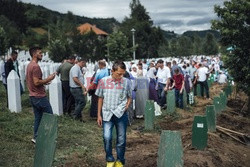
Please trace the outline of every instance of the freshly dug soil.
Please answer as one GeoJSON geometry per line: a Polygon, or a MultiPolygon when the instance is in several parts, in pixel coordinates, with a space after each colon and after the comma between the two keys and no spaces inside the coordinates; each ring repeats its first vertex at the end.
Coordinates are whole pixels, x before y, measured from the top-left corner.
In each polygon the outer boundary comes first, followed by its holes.
{"type": "MultiPolygon", "coordinates": [[[[210,100],[201,98],[196,98],[196,104],[187,110],[188,111],[177,109],[177,116],[166,116],[156,122],[156,131],[152,132],[148,132],[142,131],[139,127],[143,125],[143,120],[136,120],[136,123],[128,128],[126,158],[126,167],[157,167],[157,155],[160,138],[160,130],[173,130],[180,131],[182,135],[182,140],[184,156],[183,155],[184,166],[191,167],[218,167],[216,166],[225,167],[233,166],[236,167],[245,167],[250,166],[250,146],[247,146],[240,143],[218,131],[213,133],[209,132],[208,135],[208,146],[202,151],[194,149],[191,145],[192,127],[193,120],[195,115],[205,115],[205,106],[213,103],[212,99],[214,96],[218,96],[224,86],[222,85],[214,84],[210,90],[210,100]]],[[[250,118],[244,116],[241,112],[241,110],[246,101],[247,97],[244,93],[238,93],[238,95],[232,94],[228,99],[227,107],[221,114],[217,116],[217,125],[243,133],[250,134],[250,118]]],[[[98,164],[105,164],[105,154],[103,150],[96,156],[98,164]]],[[[116,151],[114,150],[114,155],[116,155],[116,151]]]]}

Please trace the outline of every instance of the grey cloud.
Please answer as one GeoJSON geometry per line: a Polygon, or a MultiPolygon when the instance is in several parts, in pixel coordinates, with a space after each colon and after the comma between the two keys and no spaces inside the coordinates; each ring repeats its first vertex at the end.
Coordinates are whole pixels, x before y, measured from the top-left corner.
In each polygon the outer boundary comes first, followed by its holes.
{"type": "Polygon", "coordinates": [[[191,16],[195,16],[208,15],[208,12],[202,11],[175,11],[171,12],[154,12],[149,14],[153,17],[159,17],[166,16],[164,17],[177,16],[184,16],[182,17],[191,16]]]}
{"type": "Polygon", "coordinates": [[[185,23],[181,20],[176,20],[164,19],[161,19],[154,21],[154,24],[157,25],[165,24],[175,26],[180,26],[184,24],[185,23]]]}
{"type": "Polygon", "coordinates": [[[213,19],[216,19],[216,17],[202,17],[204,18],[195,19],[188,22],[187,23],[188,26],[196,25],[200,25],[208,23],[211,23],[209,22],[213,19]]]}
{"type": "MultiPolygon", "coordinates": [[[[181,33],[186,30],[190,30],[203,28],[206,29],[210,28],[210,20],[214,19],[215,15],[213,11],[213,7],[215,4],[219,5],[223,4],[224,0],[154,0],[156,1],[148,0],[140,0],[141,4],[145,7],[155,25],[161,26],[164,30],[172,30],[176,32],[181,33]]],[[[58,11],[64,13],[70,11],[77,15],[84,16],[92,18],[95,17],[102,18],[113,17],[117,19],[118,21],[122,21],[125,16],[129,16],[130,10],[129,5],[132,0],[67,0],[22,0],[23,2],[32,3],[37,5],[41,5],[52,10],[58,11]]]]}

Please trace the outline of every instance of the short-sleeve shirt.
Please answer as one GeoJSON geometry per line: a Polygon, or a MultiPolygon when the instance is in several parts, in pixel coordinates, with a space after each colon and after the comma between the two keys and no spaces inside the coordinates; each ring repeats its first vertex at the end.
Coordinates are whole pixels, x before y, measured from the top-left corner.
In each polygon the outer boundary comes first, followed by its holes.
{"type": "Polygon", "coordinates": [[[182,85],[184,80],[184,76],[181,74],[177,74],[179,75],[175,75],[174,74],[173,79],[175,82],[175,89],[180,90],[181,90],[182,85]]]}
{"type": "Polygon", "coordinates": [[[109,77],[105,77],[99,81],[96,92],[95,93],[98,97],[102,97],[103,98],[103,102],[102,111],[103,121],[110,121],[111,117],[114,115],[119,118],[124,114],[126,105],[128,98],[131,98],[132,96],[131,82],[130,80],[126,78],[122,78],[121,80],[117,82],[118,81],[113,80],[111,76],[107,76],[109,77]]]}
{"type": "Polygon", "coordinates": [[[70,70],[73,66],[74,65],[68,62],[63,63],[62,66],[61,64],[57,70],[58,75],[60,72],[61,76],[61,81],[69,81],[69,74],[70,70]]]}
{"type": "Polygon", "coordinates": [[[79,81],[83,84],[84,84],[84,79],[83,74],[79,65],[76,64],[71,68],[69,76],[69,81],[70,81],[69,83],[71,88],[75,88],[80,87],[79,85],[74,82],[73,77],[77,77],[79,81]]]}
{"type": "Polygon", "coordinates": [[[95,77],[94,83],[97,84],[98,84],[98,81],[103,78],[110,75],[109,74],[109,73],[107,68],[103,68],[105,69],[102,69],[98,72],[97,73],[95,77]]]}
{"type": "Polygon", "coordinates": [[[200,82],[204,82],[207,78],[208,70],[209,69],[205,67],[201,67],[197,70],[198,80],[200,82]]]}
{"type": "Polygon", "coordinates": [[[170,79],[171,75],[169,67],[165,67],[164,65],[163,69],[159,68],[158,69],[157,73],[158,81],[159,82],[163,84],[166,84],[166,82],[168,79],[169,77],[170,79]]]}
{"type": "Polygon", "coordinates": [[[35,77],[41,80],[42,80],[42,72],[40,67],[36,62],[32,61],[28,64],[26,72],[26,77],[27,85],[29,92],[29,96],[40,97],[45,97],[46,95],[45,89],[44,85],[35,86],[33,79],[35,77]]]}

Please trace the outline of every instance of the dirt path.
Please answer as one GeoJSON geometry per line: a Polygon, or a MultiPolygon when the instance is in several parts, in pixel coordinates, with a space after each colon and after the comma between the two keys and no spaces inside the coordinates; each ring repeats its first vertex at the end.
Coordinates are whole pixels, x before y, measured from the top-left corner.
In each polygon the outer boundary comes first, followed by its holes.
{"type": "MultiPolygon", "coordinates": [[[[156,128],[163,130],[176,130],[181,131],[184,151],[184,166],[191,167],[201,167],[205,166],[214,167],[221,166],[219,167],[238,166],[249,166],[250,162],[250,146],[245,146],[218,132],[208,134],[208,145],[203,152],[191,147],[192,123],[195,115],[204,115],[206,105],[212,104],[212,100],[205,100],[201,98],[196,98],[196,105],[192,108],[192,112],[177,109],[178,118],[177,119],[170,116],[167,116],[156,124],[156,128]]],[[[157,167],[157,154],[160,137],[160,131],[152,133],[148,133],[137,130],[131,130],[134,129],[138,129],[138,125],[143,125],[143,119],[130,127],[129,128],[129,132],[127,136],[126,166],[127,167],[157,167]]],[[[222,114],[217,117],[217,124],[226,128],[250,134],[250,118],[243,117],[239,112],[247,97],[244,94],[240,94],[238,99],[229,98],[226,110],[222,112],[222,114]]],[[[220,93],[223,87],[222,85],[214,84],[210,90],[210,95],[212,99],[220,93]]],[[[105,164],[105,155],[102,149],[97,156],[97,162],[101,164],[105,164]]]]}

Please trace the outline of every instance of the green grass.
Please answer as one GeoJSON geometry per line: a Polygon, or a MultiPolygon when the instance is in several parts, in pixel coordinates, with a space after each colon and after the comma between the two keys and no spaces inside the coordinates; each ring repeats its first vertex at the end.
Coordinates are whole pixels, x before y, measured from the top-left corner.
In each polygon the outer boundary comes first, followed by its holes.
{"type": "MultiPolygon", "coordinates": [[[[31,141],[33,134],[33,124],[34,118],[31,106],[29,102],[29,97],[27,91],[22,96],[22,113],[11,113],[6,107],[6,100],[7,100],[4,87],[0,82],[0,107],[1,108],[0,117],[0,166],[16,167],[17,166],[33,166],[34,155],[35,153],[35,148],[31,141]]],[[[70,118],[71,117],[63,116],[58,117],[58,134],[56,150],[53,166],[62,166],[67,163],[74,163],[77,154],[77,162],[85,162],[91,165],[94,161],[94,153],[98,150],[103,149],[102,137],[102,133],[101,128],[98,128],[95,120],[91,120],[88,115],[89,103],[84,110],[84,115],[88,123],[82,123],[79,121],[75,121],[70,118]]]]}
{"type": "MultiPolygon", "coordinates": [[[[31,105],[29,101],[29,96],[27,90],[22,96],[22,112],[18,113],[11,113],[6,107],[6,101],[7,101],[5,89],[0,81],[0,109],[1,107],[0,116],[0,166],[12,167],[21,166],[33,166],[35,151],[35,147],[30,140],[33,136],[33,126],[34,118],[31,105]]],[[[89,104],[87,104],[84,110],[84,117],[87,123],[82,123],[79,121],[75,121],[67,116],[62,116],[58,117],[58,135],[56,149],[53,166],[83,166],[84,164],[87,166],[95,166],[97,162],[96,157],[103,149],[102,129],[97,126],[96,120],[91,119],[89,116],[89,104]]],[[[157,124],[160,122],[167,116],[174,120],[180,119],[180,116],[177,112],[169,115],[163,115],[155,118],[155,129],[152,131],[146,131],[142,129],[140,133],[161,133],[161,127],[157,124]]],[[[135,119],[132,125],[128,127],[128,134],[133,130],[144,127],[144,119],[135,119]]]]}

